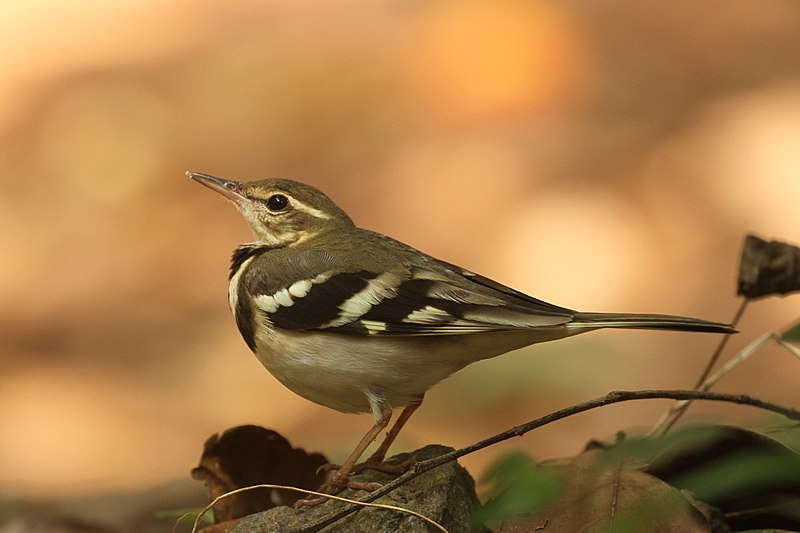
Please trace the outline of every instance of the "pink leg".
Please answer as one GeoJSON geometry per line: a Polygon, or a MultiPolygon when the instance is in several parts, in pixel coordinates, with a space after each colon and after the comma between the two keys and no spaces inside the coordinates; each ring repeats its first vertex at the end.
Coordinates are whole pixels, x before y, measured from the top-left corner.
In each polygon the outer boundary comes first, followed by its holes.
{"type": "Polygon", "coordinates": [[[366,461],[367,464],[378,463],[382,463],[390,447],[405,424],[411,416],[420,406],[424,398],[424,393],[406,405],[394,424],[386,435],[383,441],[379,447],[366,461]]]}
{"type": "MultiPolygon", "coordinates": [[[[356,447],[330,480],[321,487],[318,492],[329,494],[334,494],[346,487],[367,490],[371,490],[378,487],[351,482],[348,478],[358,460],[367,448],[387,426],[391,418],[392,410],[388,403],[380,396],[376,395],[369,397],[375,419],[375,423],[372,427],[362,438],[356,447]]],[[[310,496],[295,503],[295,508],[314,505],[325,502],[326,498],[310,496]]]]}

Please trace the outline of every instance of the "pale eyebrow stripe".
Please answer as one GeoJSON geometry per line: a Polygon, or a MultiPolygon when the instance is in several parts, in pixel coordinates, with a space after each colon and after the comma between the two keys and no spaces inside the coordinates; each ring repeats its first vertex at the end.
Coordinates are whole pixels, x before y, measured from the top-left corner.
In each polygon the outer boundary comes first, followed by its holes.
{"type": "Polygon", "coordinates": [[[270,189],[265,193],[261,191],[255,191],[254,197],[260,200],[265,200],[274,194],[280,194],[285,196],[290,200],[290,204],[296,209],[317,218],[326,219],[332,219],[331,215],[308,204],[298,199],[284,190],[278,188],[276,189],[270,189]]]}
{"type": "Polygon", "coordinates": [[[297,209],[303,212],[318,218],[325,219],[329,219],[332,217],[330,215],[320,210],[310,206],[299,200],[291,196],[287,195],[291,200],[291,204],[297,209]]]}

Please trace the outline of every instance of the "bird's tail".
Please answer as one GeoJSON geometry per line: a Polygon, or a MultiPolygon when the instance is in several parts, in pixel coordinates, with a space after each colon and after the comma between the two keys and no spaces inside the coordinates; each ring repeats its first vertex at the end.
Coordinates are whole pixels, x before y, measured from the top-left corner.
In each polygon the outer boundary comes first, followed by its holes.
{"type": "Polygon", "coordinates": [[[567,326],[569,328],[585,328],[589,329],[606,328],[651,329],[722,333],[736,333],[732,325],[688,317],[667,315],[649,314],[603,313],[587,313],[579,312],[567,326]]]}

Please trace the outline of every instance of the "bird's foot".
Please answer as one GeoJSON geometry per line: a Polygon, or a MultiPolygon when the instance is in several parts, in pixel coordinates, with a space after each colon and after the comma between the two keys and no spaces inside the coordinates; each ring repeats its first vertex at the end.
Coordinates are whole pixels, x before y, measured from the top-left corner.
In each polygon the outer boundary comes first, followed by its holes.
{"type": "MultiPolygon", "coordinates": [[[[381,483],[356,481],[349,478],[349,474],[369,470],[373,470],[391,474],[403,474],[416,464],[416,461],[410,458],[398,464],[385,463],[381,458],[374,456],[361,463],[354,465],[348,474],[344,475],[337,473],[317,491],[324,494],[334,495],[346,488],[354,490],[373,491],[382,487],[381,483]]],[[[311,495],[296,502],[294,508],[299,509],[305,507],[319,505],[329,499],[324,496],[311,495]]],[[[319,466],[317,473],[340,470],[341,466],[329,463],[319,466]]]]}
{"type": "MultiPolygon", "coordinates": [[[[334,495],[346,488],[354,490],[361,490],[370,492],[378,489],[382,486],[380,483],[355,481],[346,476],[342,476],[334,475],[331,480],[321,486],[317,492],[329,495],[334,495]]],[[[307,497],[297,501],[294,505],[294,509],[299,509],[318,505],[330,499],[330,498],[313,494],[307,497]]],[[[322,470],[326,464],[319,468],[322,470]]]]}
{"type": "MultiPolygon", "coordinates": [[[[410,458],[398,464],[393,464],[385,462],[381,459],[371,457],[364,462],[354,465],[351,471],[355,473],[361,472],[367,470],[372,470],[392,474],[402,474],[409,470],[416,462],[410,458]]],[[[322,465],[317,469],[317,473],[339,470],[340,465],[328,463],[322,465]]]]}

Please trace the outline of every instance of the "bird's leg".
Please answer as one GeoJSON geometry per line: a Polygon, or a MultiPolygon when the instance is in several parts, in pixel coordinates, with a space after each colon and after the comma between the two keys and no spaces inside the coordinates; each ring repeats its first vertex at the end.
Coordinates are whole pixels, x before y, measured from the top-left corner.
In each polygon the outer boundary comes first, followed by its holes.
{"type": "Polygon", "coordinates": [[[368,458],[364,464],[382,464],[390,447],[405,424],[411,416],[420,406],[424,398],[424,393],[414,399],[406,405],[389,431],[386,435],[383,441],[377,450],[368,458]]]}
{"type": "MultiPolygon", "coordinates": [[[[415,462],[411,459],[399,464],[388,464],[384,462],[385,457],[390,447],[405,424],[411,416],[420,406],[424,398],[424,393],[406,405],[391,428],[387,433],[379,448],[364,462],[353,465],[351,472],[359,472],[367,469],[396,474],[403,473],[415,462]]],[[[337,465],[322,465],[319,470],[333,470],[337,468],[337,465]]]]}
{"type": "MultiPolygon", "coordinates": [[[[350,481],[348,478],[358,460],[367,448],[387,426],[391,418],[392,408],[381,394],[370,392],[368,397],[375,419],[375,423],[359,442],[353,451],[329,481],[322,485],[318,491],[325,494],[334,494],[346,487],[361,490],[374,490],[381,486],[376,483],[363,483],[350,481]]],[[[295,508],[317,505],[324,502],[327,498],[310,496],[295,503],[295,508]]],[[[323,465],[317,471],[336,468],[336,465],[323,465]]]]}

